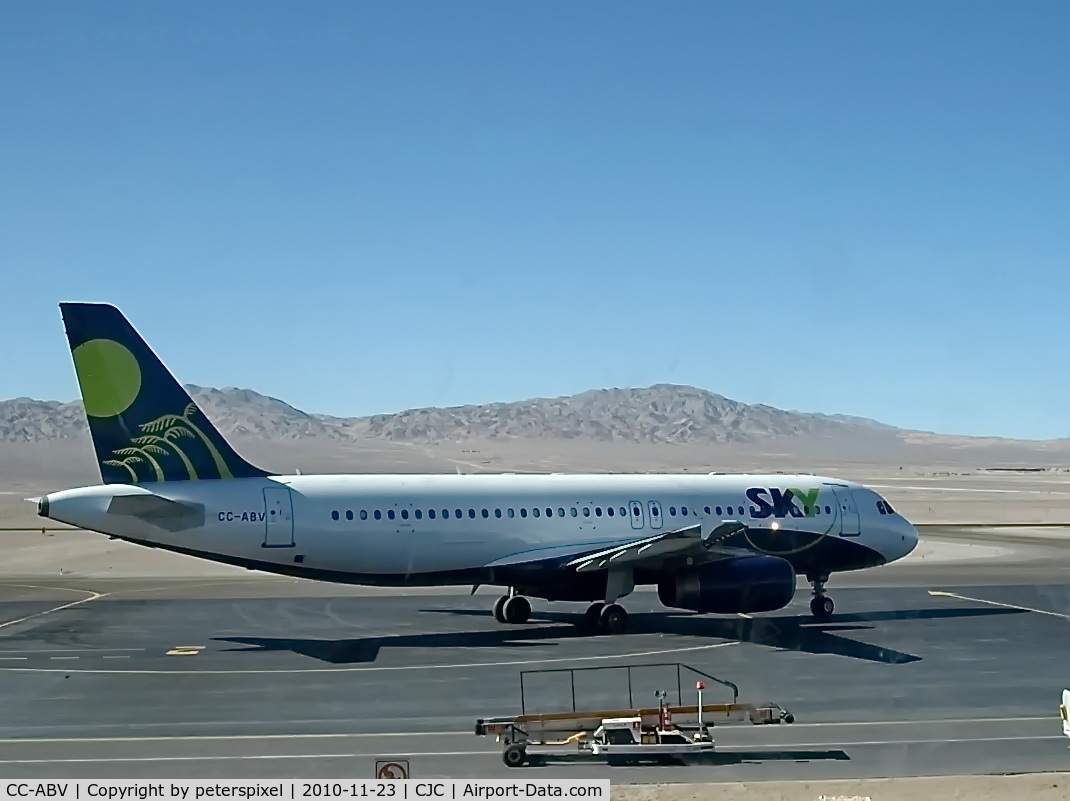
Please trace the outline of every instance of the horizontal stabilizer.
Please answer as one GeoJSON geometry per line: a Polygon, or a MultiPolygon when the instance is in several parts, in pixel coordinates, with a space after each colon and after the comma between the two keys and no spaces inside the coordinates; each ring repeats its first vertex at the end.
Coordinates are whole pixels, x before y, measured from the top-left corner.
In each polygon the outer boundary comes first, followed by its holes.
{"type": "Polygon", "coordinates": [[[108,508],[108,514],[135,517],[157,527],[170,531],[178,531],[205,525],[205,509],[203,505],[177,501],[149,494],[113,496],[108,508]]]}

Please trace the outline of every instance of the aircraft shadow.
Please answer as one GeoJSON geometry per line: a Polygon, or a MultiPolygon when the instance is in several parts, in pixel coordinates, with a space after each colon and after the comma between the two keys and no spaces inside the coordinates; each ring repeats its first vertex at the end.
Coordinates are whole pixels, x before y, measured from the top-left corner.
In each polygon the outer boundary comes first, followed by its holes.
{"type": "MultiPolygon", "coordinates": [[[[629,634],[665,633],[696,637],[707,637],[767,646],[779,650],[838,655],[861,660],[891,664],[903,664],[922,660],[919,656],[838,636],[836,632],[874,629],[869,623],[906,620],[983,617],[1007,614],[1021,614],[1021,610],[1001,608],[940,608],[834,614],[828,621],[818,621],[808,615],[794,616],[784,615],[748,618],[732,617],[713,617],[683,612],[636,613],[629,616],[629,634]]],[[[582,622],[582,615],[556,612],[541,612],[532,616],[533,621],[543,620],[553,623],[570,622],[574,624],[582,622]]],[[[446,614],[490,616],[490,611],[464,609],[460,610],[421,610],[446,614]]]]}
{"type": "MultiPolygon", "coordinates": [[[[784,651],[837,655],[860,660],[890,664],[903,664],[922,660],[919,656],[838,636],[843,632],[874,629],[868,623],[893,620],[939,619],[1019,614],[1020,610],[999,608],[945,608],[839,614],[821,623],[808,616],[779,616],[748,618],[720,618],[671,612],[636,613],[629,617],[629,634],[669,634],[757,644],[784,651]]],[[[504,627],[488,631],[431,633],[331,640],[245,636],[216,637],[212,639],[247,647],[226,649],[230,651],[289,651],[331,664],[365,664],[375,662],[382,648],[541,648],[557,646],[558,642],[589,637],[592,633],[583,626],[583,614],[543,612],[533,615],[532,625],[504,627]]],[[[435,609],[422,612],[463,616],[490,617],[490,611],[464,609],[450,610],[435,609]]]]}

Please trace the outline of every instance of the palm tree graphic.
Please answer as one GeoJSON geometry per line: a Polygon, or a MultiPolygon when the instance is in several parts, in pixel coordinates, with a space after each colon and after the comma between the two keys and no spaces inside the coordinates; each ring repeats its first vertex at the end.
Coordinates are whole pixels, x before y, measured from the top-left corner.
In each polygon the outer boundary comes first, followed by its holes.
{"type": "Polygon", "coordinates": [[[139,454],[143,455],[146,461],[152,466],[157,482],[163,482],[165,479],[163,471],[160,465],[153,455],[167,455],[168,451],[160,446],[151,444],[147,444],[143,447],[129,447],[115,450],[113,453],[121,456],[136,456],[139,454]]]}
{"type": "Polygon", "coordinates": [[[118,467],[123,467],[129,471],[132,483],[138,483],[138,477],[135,471],[130,465],[139,463],[143,461],[139,456],[129,456],[122,460],[106,460],[102,464],[118,467]]]}
{"type": "Polygon", "coordinates": [[[170,447],[181,460],[187,471],[190,480],[198,480],[198,475],[190,459],[174,440],[181,438],[196,438],[195,434],[188,427],[177,425],[164,431],[161,436],[150,434],[132,439],[133,443],[143,446],[153,444],[163,448],[170,447]]]}
{"type": "Polygon", "coordinates": [[[183,415],[167,414],[140,426],[143,431],[154,434],[162,433],[166,437],[168,431],[182,426],[191,430],[204,445],[209,452],[215,464],[219,478],[226,479],[233,478],[233,475],[223,458],[215,446],[200,428],[190,418],[199,411],[195,404],[191,402],[185,408],[183,415]]]}

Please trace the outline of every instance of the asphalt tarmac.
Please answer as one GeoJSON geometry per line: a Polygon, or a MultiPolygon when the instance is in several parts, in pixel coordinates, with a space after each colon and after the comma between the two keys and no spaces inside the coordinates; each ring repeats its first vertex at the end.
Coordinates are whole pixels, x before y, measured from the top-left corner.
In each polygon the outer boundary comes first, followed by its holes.
{"type": "MultiPolygon", "coordinates": [[[[808,614],[805,584],[786,610],[754,616],[700,616],[663,609],[654,594],[640,591],[626,599],[633,627],[625,636],[591,636],[578,625],[584,605],[539,603],[526,626],[499,626],[490,614],[493,591],[430,590],[398,594],[255,576],[240,579],[4,580],[0,593],[0,776],[17,778],[372,778],[377,758],[407,757],[414,778],[609,777],[616,782],[699,782],[974,774],[1066,770],[1070,757],[1056,711],[1061,690],[1070,684],[1067,638],[1070,615],[1070,550],[1062,536],[1018,537],[995,557],[970,561],[915,560],[854,575],[834,576],[828,587],[838,606],[832,620],[818,624],[808,614]],[[718,753],[700,764],[617,768],[592,763],[556,763],[510,771],[500,760],[500,745],[473,734],[474,719],[520,712],[520,671],[572,668],[615,668],[574,674],[577,706],[628,705],[627,665],[663,665],[632,669],[633,702],[654,706],[654,690],[678,691],[676,662],[737,684],[741,701],[778,703],[795,714],[796,724],[773,726],[716,726],[718,753]]],[[[523,677],[528,711],[552,711],[572,704],[569,673],[528,673],[523,677]]],[[[950,529],[924,534],[954,544],[990,535],[950,529]]],[[[685,702],[694,702],[694,675],[683,669],[678,687],[685,702]]],[[[710,702],[728,697],[717,684],[705,695],[710,702]]]]}

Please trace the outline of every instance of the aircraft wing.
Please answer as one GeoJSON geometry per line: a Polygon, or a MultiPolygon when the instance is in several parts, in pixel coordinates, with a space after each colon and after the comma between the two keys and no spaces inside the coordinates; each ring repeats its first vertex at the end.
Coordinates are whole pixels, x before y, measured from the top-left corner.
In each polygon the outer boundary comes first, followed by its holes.
{"type": "Polygon", "coordinates": [[[725,539],[745,529],[746,525],[738,520],[721,521],[717,526],[699,524],[662,533],[591,554],[587,554],[568,563],[565,567],[574,567],[577,572],[592,572],[623,564],[630,564],[671,555],[683,555],[690,551],[699,554],[705,554],[714,549],[725,539]]]}
{"type": "Polygon", "coordinates": [[[738,550],[718,547],[721,541],[747,527],[736,521],[725,521],[714,527],[708,523],[705,532],[700,524],[639,539],[623,541],[593,552],[590,544],[576,544],[539,548],[509,555],[490,562],[484,567],[511,567],[542,563],[570,567],[584,566],[581,572],[588,572],[606,568],[611,564],[634,562],[691,551],[703,554],[719,553],[726,556],[736,554],[738,550]]]}

